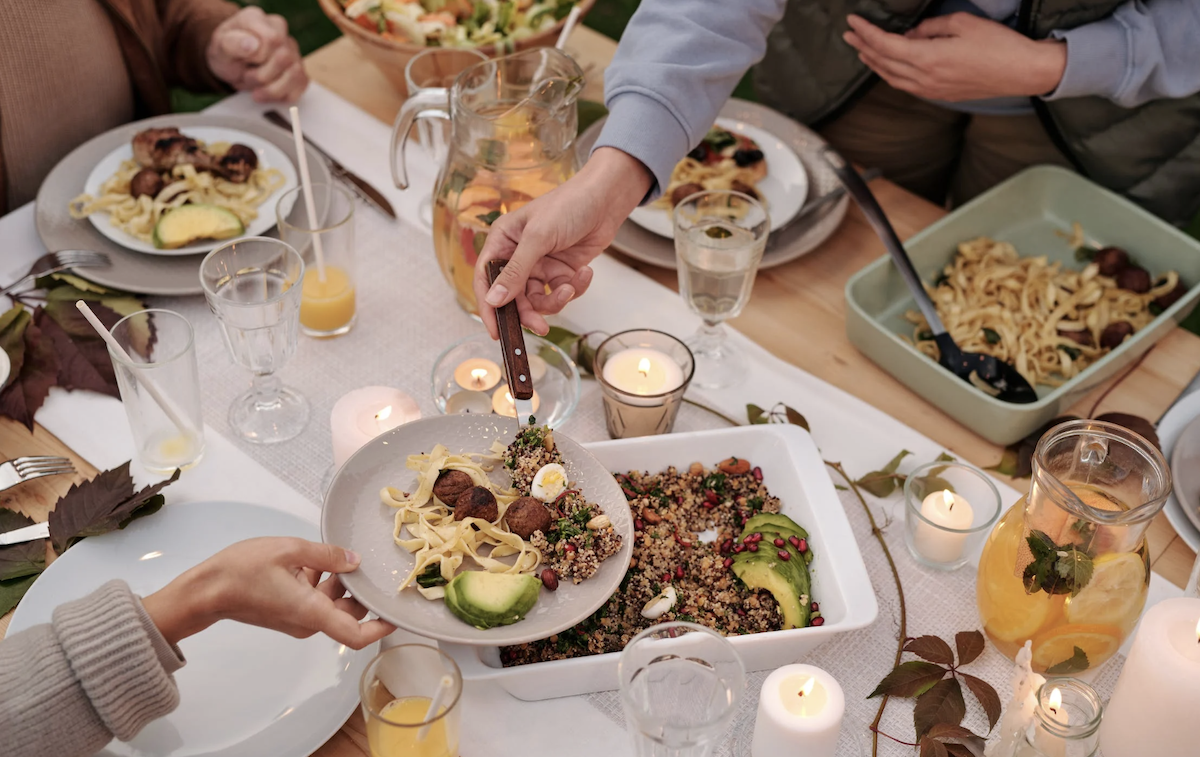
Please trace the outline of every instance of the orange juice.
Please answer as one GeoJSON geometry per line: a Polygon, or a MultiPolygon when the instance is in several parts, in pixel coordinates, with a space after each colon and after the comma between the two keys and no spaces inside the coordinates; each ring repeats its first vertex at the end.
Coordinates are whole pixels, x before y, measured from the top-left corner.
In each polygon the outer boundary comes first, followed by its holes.
{"type": "Polygon", "coordinates": [[[370,717],[367,722],[367,734],[371,757],[457,757],[457,747],[450,747],[445,718],[441,718],[432,723],[425,738],[418,741],[419,727],[423,722],[431,701],[429,697],[411,696],[390,701],[380,712],[380,718],[370,717]]]}
{"type": "Polygon", "coordinates": [[[355,287],[347,272],[340,267],[328,265],[324,268],[325,277],[323,282],[315,265],[307,269],[303,278],[300,314],[300,323],[307,331],[323,334],[333,334],[348,326],[354,318],[356,310],[355,287]]]}

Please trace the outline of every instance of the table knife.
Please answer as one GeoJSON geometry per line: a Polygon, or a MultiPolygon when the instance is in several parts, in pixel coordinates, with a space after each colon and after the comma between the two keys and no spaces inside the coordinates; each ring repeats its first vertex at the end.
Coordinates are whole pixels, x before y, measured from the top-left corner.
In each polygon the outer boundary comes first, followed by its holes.
{"type": "MultiPolygon", "coordinates": [[[[363,179],[346,168],[305,135],[305,142],[327,162],[332,174],[350,185],[355,194],[366,202],[393,219],[397,218],[396,213],[386,198],[376,189],[363,179]]],[[[269,122],[286,130],[291,130],[291,124],[283,115],[276,111],[266,111],[263,115],[269,122]]]]}
{"type": "Polygon", "coordinates": [[[4,546],[42,539],[49,538],[49,525],[47,521],[29,526],[2,533],[0,533],[0,546],[4,546]]]}
{"type": "MultiPolygon", "coordinates": [[[[533,386],[524,337],[516,302],[514,300],[495,310],[503,357],[508,381],[509,390],[513,398],[519,428],[529,424],[532,416],[533,386]]],[[[488,263],[488,271],[489,283],[493,283],[505,265],[505,261],[493,260],[488,263]]]]}

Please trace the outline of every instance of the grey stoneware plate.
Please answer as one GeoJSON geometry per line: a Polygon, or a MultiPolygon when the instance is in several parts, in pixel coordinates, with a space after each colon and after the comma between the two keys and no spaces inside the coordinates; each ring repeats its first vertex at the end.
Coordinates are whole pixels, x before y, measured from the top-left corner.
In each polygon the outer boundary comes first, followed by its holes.
{"type": "MultiPolygon", "coordinates": [[[[554,438],[562,454],[569,481],[608,516],[622,539],[621,551],[604,562],[595,575],[579,584],[563,581],[555,593],[542,588],[537,604],[521,622],[482,631],[454,617],[440,600],[426,600],[415,588],[397,589],[415,565],[414,556],[393,542],[394,510],[380,501],[380,491],[388,486],[412,492],[418,475],[405,467],[407,456],[427,452],[440,443],[452,453],[487,452],[496,439],[507,445],[517,434],[516,419],[467,414],[435,417],[408,423],[376,437],[351,457],[334,476],[325,498],[321,522],[322,540],[354,550],[363,558],[359,569],[342,577],[347,590],[361,603],[382,618],[406,630],[431,639],[469,645],[505,646],[545,638],[571,627],[590,616],[616,591],[626,572],[632,553],[633,523],[627,502],[612,474],[593,455],[557,431],[554,438]]],[[[501,464],[490,475],[495,484],[509,486],[509,475],[501,464]]],[[[480,570],[469,558],[460,570],[480,570]]]]}
{"type": "Polygon", "coordinates": [[[1200,417],[1197,417],[1185,428],[1176,441],[1171,454],[1171,466],[1174,496],[1180,507],[1196,529],[1200,531],[1200,417]]]}
{"type": "Polygon", "coordinates": [[[1166,517],[1182,540],[1194,551],[1200,551],[1200,390],[1180,398],[1158,422],[1156,430],[1165,456],[1171,463],[1174,489],[1164,508],[1166,517]],[[1189,491],[1193,494],[1190,501],[1180,499],[1189,491]],[[1191,453],[1179,449],[1191,446],[1191,453]],[[1192,438],[1190,444],[1186,438],[1192,438]]]}
{"type": "MultiPolygon", "coordinates": [[[[717,115],[721,120],[739,122],[769,133],[796,153],[808,175],[807,203],[842,185],[826,163],[818,157],[818,150],[827,143],[812,130],[778,112],[759,104],[734,98],[729,100],[717,115]]],[[[809,253],[831,236],[841,223],[849,205],[849,196],[844,196],[824,209],[770,234],[760,269],[781,265],[809,253]]],[[[614,249],[639,261],[665,268],[676,269],[674,240],[659,235],[628,220],[620,228],[611,245],[614,249]]],[[[586,161],[606,119],[602,118],[593,123],[577,140],[576,149],[580,165],[586,161]]]]}
{"type": "MultiPolygon", "coordinates": [[[[202,294],[198,270],[205,253],[172,257],[146,254],[123,247],[101,234],[88,218],[74,219],[69,212],[69,202],[83,192],[89,175],[97,164],[119,146],[129,143],[135,134],[147,128],[174,126],[185,132],[192,127],[222,127],[250,133],[274,144],[295,164],[296,152],[291,134],[268,123],[234,117],[202,114],[163,115],[126,124],[96,137],[77,148],[60,161],[45,179],[36,197],[35,220],[39,237],[47,250],[86,249],[104,252],[112,262],[109,267],[80,269],[78,274],[99,284],[135,293],[175,296],[202,294]]],[[[332,179],[325,161],[310,148],[306,148],[311,175],[314,183],[328,183],[332,179]]],[[[268,198],[259,208],[260,214],[275,218],[275,198],[268,198]]]]}

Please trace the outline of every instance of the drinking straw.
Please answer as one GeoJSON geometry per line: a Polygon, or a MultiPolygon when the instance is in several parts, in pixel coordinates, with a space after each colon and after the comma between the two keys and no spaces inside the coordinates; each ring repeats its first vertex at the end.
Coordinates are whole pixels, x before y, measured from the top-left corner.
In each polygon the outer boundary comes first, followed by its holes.
{"type": "Polygon", "coordinates": [[[418,730],[417,737],[418,742],[423,741],[427,736],[432,724],[430,721],[437,715],[445,700],[454,684],[453,679],[448,675],[444,675],[441,680],[438,688],[431,698],[430,704],[425,715],[424,720],[425,724],[418,730]]]}
{"type": "Polygon", "coordinates": [[[326,280],[324,260],[321,235],[315,230],[319,229],[312,190],[312,184],[307,159],[307,154],[300,121],[298,107],[292,105],[289,110],[297,156],[298,164],[309,226],[311,231],[317,269],[318,280],[323,284],[326,280]]]}
{"type": "Polygon", "coordinates": [[[560,50],[564,50],[566,42],[581,15],[581,9],[579,5],[572,6],[572,8],[561,30],[557,41],[555,47],[560,50]]]}
{"type": "MultiPolygon", "coordinates": [[[[132,372],[143,387],[181,433],[184,437],[198,438],[199,434],[190,423],[174,406],[149,377],[132,372]]],[[[135,364],[123,347],[118,343],[111,333],[97,317],[84,300],[77,300],[76,307],[114,354],[127,363],[135,364]]]]}

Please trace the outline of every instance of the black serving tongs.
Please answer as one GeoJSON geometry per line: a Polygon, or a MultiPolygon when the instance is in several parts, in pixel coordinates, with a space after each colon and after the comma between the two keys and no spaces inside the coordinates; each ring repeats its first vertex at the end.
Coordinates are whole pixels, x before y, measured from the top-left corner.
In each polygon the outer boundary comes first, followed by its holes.
{"type": "MultiPolygon", "coordinates": [[[[495,310],[500,341],[508,384],[508,390],[512,396],[519,428],[529,424],[532,418],[532,408],[533,386],[526,347],[516,301],[514,300],[495,310]]],[[[488,263],[489,285],[493,283],[506,264],[503,260],[493,260],[488,263]]]]}
{"type": "Polygon", "coordinates": [[[850,163],[829,146],[820,149],[820,155],[834,171],[855,200],[891,255],[893,261],[912,293],[929,326],[940,353],[939,363],[962,379],[999,400],[1019,404],[1036,402],[1038,398],[1034,389],[1013,366],[992,356],[963,351],[947,332],[906,251],[872,192],[850,163]]]}

